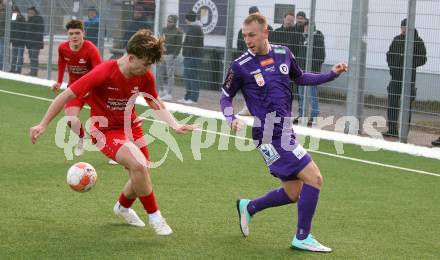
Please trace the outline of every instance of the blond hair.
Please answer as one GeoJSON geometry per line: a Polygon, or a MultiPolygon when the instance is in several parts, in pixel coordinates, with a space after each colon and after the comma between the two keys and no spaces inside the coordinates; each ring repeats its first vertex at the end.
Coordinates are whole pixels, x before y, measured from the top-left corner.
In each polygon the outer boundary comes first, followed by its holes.
{"type": "Polygon", "coordinates": [[[267,28],[268,27],[268,23],[267,18],[263,15],[257,12],[258,13],[254,13],[247,16],[243,23],[243,24],[248,25],[252,23],[253,22],[255,22],[263,26],[263,28],[267,28]]]}

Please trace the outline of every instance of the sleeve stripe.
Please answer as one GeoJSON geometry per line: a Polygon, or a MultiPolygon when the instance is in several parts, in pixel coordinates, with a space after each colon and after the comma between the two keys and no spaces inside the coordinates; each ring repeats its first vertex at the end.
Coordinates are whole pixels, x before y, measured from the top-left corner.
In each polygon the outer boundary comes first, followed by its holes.
{"type": "Polygon", "coordinates": [[[224,89],[223,87],[222,90],[225,96],[226,95],[227,97],[231,97],[230,96],[224,89]]]}

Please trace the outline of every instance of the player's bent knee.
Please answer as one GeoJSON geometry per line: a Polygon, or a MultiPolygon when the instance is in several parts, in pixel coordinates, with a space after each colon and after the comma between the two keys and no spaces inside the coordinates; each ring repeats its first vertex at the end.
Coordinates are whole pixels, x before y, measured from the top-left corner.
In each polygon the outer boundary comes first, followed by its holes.
{"type": "Polygon", "coordinates": [[[141,174],[145,174],[146,173],[148,169],[147,166],[137,161],[136,161],[129,163],[128,168],[130,172],[141,174]]]}

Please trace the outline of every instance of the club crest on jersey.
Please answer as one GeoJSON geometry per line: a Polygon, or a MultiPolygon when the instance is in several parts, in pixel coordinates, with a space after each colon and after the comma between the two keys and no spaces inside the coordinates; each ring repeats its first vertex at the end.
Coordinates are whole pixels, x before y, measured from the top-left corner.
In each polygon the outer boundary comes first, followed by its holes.
{"type": "Polygon", "coordinates": [[[285,75],[287,75],[289,73],[289,69],[287,64],[283,63],[284,64],[281,64],[279,68],[281,73],[285,75]]]}
{"type": "Polygon", "coordinates": [[[87,61],[81,58],[81,59],[77,62],[82,64],[87,63],[87,61]]]}
{"type": "Polygon", "coordinates": [[[271,58],[270,58],[260,61],[260,65],[264,67],[264,66],[268,66],[269,65],[274,64],[274,60],[271,58]]]}
{"type": "Polygon", "coordinates": [[[265,81],[263,75],[260,73],[256,74],[255,73],[254,77],[258,86],[261,87],[263,87],[265,85],[265,81]]]}

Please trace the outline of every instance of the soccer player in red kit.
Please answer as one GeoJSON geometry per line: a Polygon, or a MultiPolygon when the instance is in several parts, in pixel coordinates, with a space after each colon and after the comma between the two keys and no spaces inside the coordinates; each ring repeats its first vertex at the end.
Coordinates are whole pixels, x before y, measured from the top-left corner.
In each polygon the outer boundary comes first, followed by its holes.
{"type": "MultiPolygon", "coordinates": [[[[68,35],[68,40],[60,44],[58,50],[58,80],[52,85],[52,90],[58,92],[63,81],[64,74],[66,67],[69,75],[68,88],[76,81],[101,63],[101,58],[98,50],[93,43],[84,39],[84,30],[83,21],[74,19],[67,23],[65,27],[68,35]]],[[[69,125],[74,133],[79,136],[79,140],[74,152],[77,157],[83,154],[84,132],[81,122],[78,116],[85,103],[84,98],[76,98],[69,101],[64,107],[66,117],[70,115],[73,119],[69,121],[69,125]]]]}
{"type": "Polygon", "coordinates": [[[153,74],[149,66],[160,61],[164,52],[164,38],[155,38],[149,30],[140,30],[129,39],[127,46],[127,54],[117,60],[109,60],[100,65],[74,83],[54,100],[40,123],[30,129],[30,137],[33,144],[46,129],[48,125],[59,112],[63,106],[75,97],[81,98],[88,93],[91,107],[91,117],[98,119],[91,131],[91,136],[97,140],[96,146],[107,156],[125,167],[128,171],[129,178],[114,208],[115,214],[124,218],[130,225],[144,227],[144,223],[130,207],[138,197],[148,215],[150,225],[158,235],[170,235],[172,230],[162,216],[157,205],[149,173],[148,160],[148,152],[142,130],[142,122],[138,120],[133,102],[136,97],[141,94],[160,119],[164,121],[178,133],[187,133],[195,129],[196,125],[183,125],[178,123],[159,98],[156,91],[153,74]]]}

